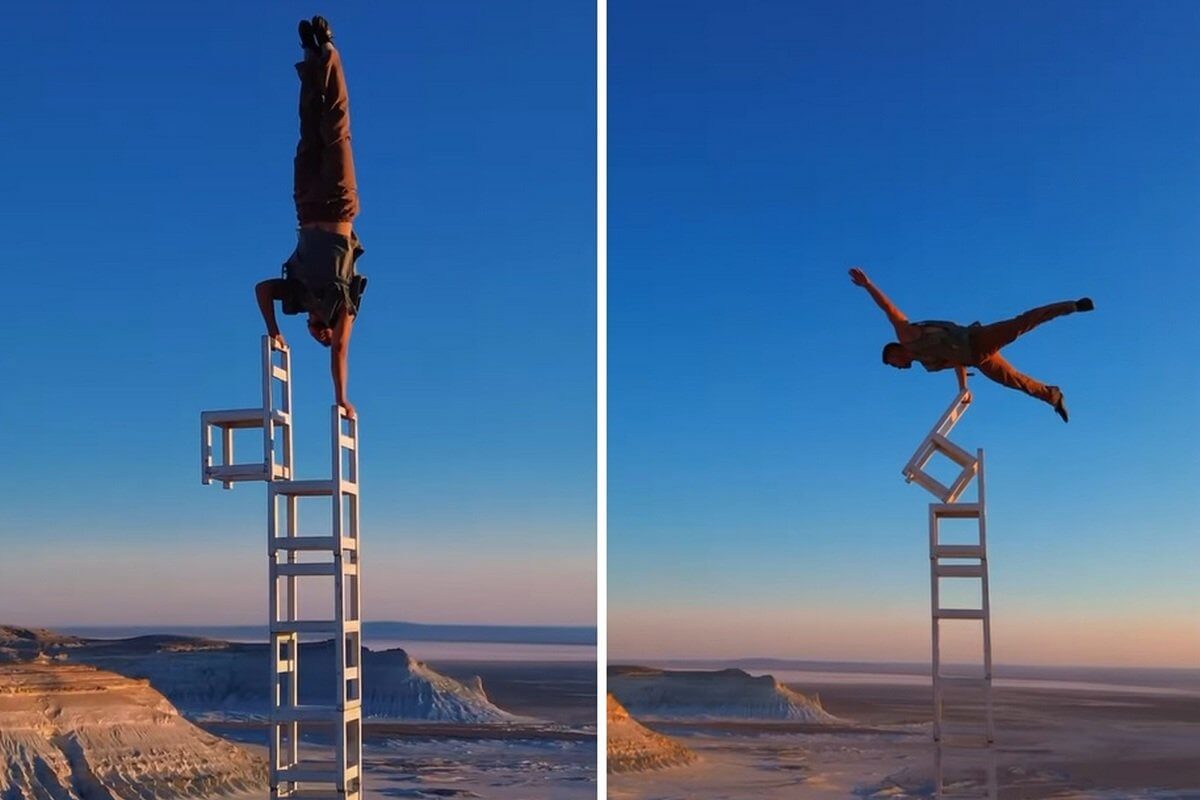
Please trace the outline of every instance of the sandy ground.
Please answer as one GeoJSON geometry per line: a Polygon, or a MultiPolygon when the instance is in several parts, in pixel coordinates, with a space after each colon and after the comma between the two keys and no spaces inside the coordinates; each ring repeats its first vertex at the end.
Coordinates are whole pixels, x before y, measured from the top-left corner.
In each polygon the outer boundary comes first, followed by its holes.
{"type": "MultiPolygon", "coordinates": [[[[492,800],[593,800],[596,795],[596,738],[546,735],[534,729],[518,728],[504,732],[461,731],[449,724],[432,736],[424,726],[402,731],[403,726],[389,726],[390,734],[368,728],[364,749],[364,800],[387,800],[391,798],[413,798],[417,800],[488,798],[492,800]]],[[[227,728],[221,732],[266,759],[267,748],[259,742],[265,734],[240,725],[240,732],[227,728]]],[[[306,742],[302,759],[332,759],[332,748],[306,742]]]]}
{"type": "MultiPolygon", "coordinates": [[[[491,699],[507,711],[548,720],[546,724],[503,726],[379,723],[368,720],[364,730],[364,800],[394,800],[398,798],[457,800],[484,798],[496,800],[591,800],[596,796],[595,669],[592,664],[573,662],[441,662],[430,665],[440,672],[460,679],[480,675],[491,699]]],[[[245,744],[265,755],[265,730],[250,724],[205,724],[210,731],[245,744]]],[[[315,741],[305,747],[315,758],[326,749],[315,741]]]]}
{"type": "Polygon", "coordinates": [[[551,726],[516,728],[498,737],[494,730],[439,731],[435,737],[414,729],[367,728],[365,800],[394,798],[489,798],[493,800],[592,800],[596,794],[596,692],[595,665],[583,662],[438,662],[430,666],[446,675],[464,680],[479,674],[491,700],[508,711],[551,721],[551,726]]]}
{"type": "MultiPolygon", "coordinates": [[[[864,798],[896,800],[933,797],[933,749],[929,734],[929,688],[915,685],[791,683],[791,687],[806,693],[818,692],[827,710],[854,725],[831,732],[814,726],[779,724],[649,724],[653,729],[672,736],[698,754],[698,763],[654,772],[609,776],[610,800],[704,800],[864,798]]],[[[996,688],[997,736],[995,755],[1000,798],[1011,800],[1041,798],[1196,800],[1200,797],[1200,696],[1111,691],[996,688]]],[[[969,788],[985,775],[986,764],[968,764],[962,751],[946,754],[946,774],[969,788]]]]}

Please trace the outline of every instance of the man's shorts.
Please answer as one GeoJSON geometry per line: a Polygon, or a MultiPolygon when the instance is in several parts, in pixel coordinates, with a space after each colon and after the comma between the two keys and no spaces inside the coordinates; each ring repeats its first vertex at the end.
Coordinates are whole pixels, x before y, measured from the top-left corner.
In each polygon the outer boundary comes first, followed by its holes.
{"type": "Polygon", "coordinates": [[[301,228],[298,232],[298,242],[294,251],[283,266],[283,274],[286,281],[282,306],[283,314],[310,313],[331,328],[343,310],[356,317],[367,279],[355,272],[355,263],[364,250],[356,234],[352,232],[350,237],[316,228],[301,228]]]}

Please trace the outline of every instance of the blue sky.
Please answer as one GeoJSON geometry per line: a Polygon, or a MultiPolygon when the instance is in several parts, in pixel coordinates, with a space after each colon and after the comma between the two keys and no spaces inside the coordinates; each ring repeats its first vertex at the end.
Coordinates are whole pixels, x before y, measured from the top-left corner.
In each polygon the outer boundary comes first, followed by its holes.
{"type": "MultiPolygon", "coordinates": [[[[290,163],[296,139],[296,20],[312,10],[277,2],[181,6],[147,3],[31,5],[8,9],[10,78],[0,143],[7,155],[7,190],[0,202],[9,235],[5,260],[14,298],[3,318],[6,438],[0,508],[0,621],[28,624],[94,623],[259,622],[265,609],[263,486],[245,484],[228,493],[199,484],[197,435],[200,410],[257,404],[259,320],[251,292],[254,281],[276,275],[295,242],[290,163]]],[[[349,80],[362,213],[356,225],[367,251],[359,267],[371,280],[352,347],[350,394],[362,417],[366,615],[428,622],[585,623],[594,622],[595,506],[595,12],[592,3],[531,0],[501,4],[479,2],[375,4],[330,14],[349,80]]],[[[283,327],[294,347],[299,472],[315,478],[328,470],[329,360],[292,317],[283,327]]]]}
{"type": "Polygon", "coordinates": [[[1065,426],[1046,405],[975,377],[976,404],[955,434],[960,443],[987,448],[995,657],[1003,662],[1195,665],[1200,649],[1196,565],[1200,562],[1195,304],[1200,202],[1199,7],[1191,3],[642,3],[614,0],[609,4],[609,432],[609,627],[612,658],[775,656],[920,660],[928,657],[928,568],[924,492],[903,483],[898,471],[955,391],[952,373],[896,372],[878,362],[890,326],[845,271],[859,263],[910,317],[994,321],[1042,303],[1091,295],[1098,311],[1056,320],[1005,350],[1016,367],[1064,389],[1073,420],[1065,426]]]}

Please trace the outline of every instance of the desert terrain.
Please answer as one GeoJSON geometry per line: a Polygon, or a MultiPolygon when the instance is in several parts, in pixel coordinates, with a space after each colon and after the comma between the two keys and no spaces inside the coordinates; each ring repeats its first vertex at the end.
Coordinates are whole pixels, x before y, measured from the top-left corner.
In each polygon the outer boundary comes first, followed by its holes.
{"type": "MultiPolygon", "coordinates": [[[[897,800],[934,797],[934,763],[928,678],[912,667],[887,671],[879,667],[786,669],[786,664],[772,665],[788,690],[817,702],[836,722],[795,722],[733,717],[726,697],[722,714],[714,717],[640,714],[629,708],[642,724],[697,756],[684,765],[609,775],[610,800],[740,800],[744,798],[861,798],[897,800]]],[[[944,751],[946,782],[964,791],[986,791],[986,770],[994,767],[1001,798],[1016,800],[1043,798],[1178,800],[1200,798],[1200,671],[1124,671],[1101,673],[1063,669],[999,669],[994,691],[997,730],[993,764],[968,750],[944,751]]]]}

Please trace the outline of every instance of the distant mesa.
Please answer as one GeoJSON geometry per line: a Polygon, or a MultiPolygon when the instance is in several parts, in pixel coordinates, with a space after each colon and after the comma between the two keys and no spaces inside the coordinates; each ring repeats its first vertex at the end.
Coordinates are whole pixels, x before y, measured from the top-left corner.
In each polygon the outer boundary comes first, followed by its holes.
{"type": "Polygon", "coordinates": [[[607,695],[607,760],[609,773],[625,773],[660,769],[687,764],[696,760],[695,754],[672,739],[649,729],[631,717],[627,711],[611,693],[607,695]]]}
{"type": "Polygon", "coordinates": [[[5,767],[0,773],[0,798],[45,798],[49,800],[89,800],[93,798],[196,798],[265,796],[267,789],[266,761],[239,746],[207,733],[184,719],[172,704],[143,680],[135,680],[80,664],[30,662],[0,664],[0,759],[5,767]]]}
{"type": "MultiPolygon", "coordinates": [[[[86,664],[133,678],[143,678],[187,716],[207,721],[266,718],[269,694],[268,645],[239,643],[197,637],[154,635],[115,640],[60,636],[52,632],[0,627],[0,661],[63,661],[86,664]]],[[[465,683],[441,674],[399,649],[376,652],[363,648],[364,716],[390,720],[474,724],[530,722],[491,703],[479,679],[465,683]]],[[[299,657],[303,665],[299,689],[301,704],[332,704],[336,656],[332,640],[301,645],[299,657]]]]}
{"type": "Polygon", "coordinates": [[[364,708],[367,715],[373,717],[464,723],[504,723],[530,720],[500,709],[489,700],[480,677],[475,675],[469,682],[461,682],[437,672],[424,663],[413,659],[401,648],[378,653],[364,652],[364,708]]]}
{"type": "Polygon", "coordinates": [[[82,645],[85,641],[75,636],[59,634],[46,629],[0,625],[0,664],[18,661],[27,661],[50,651],[60,652],[66,649],[82,645]]]}
{"type": "Polygon", "coordinates": [[[773,721],[834,724],[841,721],[823,709],[818,698],[810,697],[786,687],[770,675],[752,676],[741,669],[707,670],[668,670],[635,666],[611,666],[609,670],[608,689],[631,714],[643,719],[680,720],[684,719],[773,721]]]}

